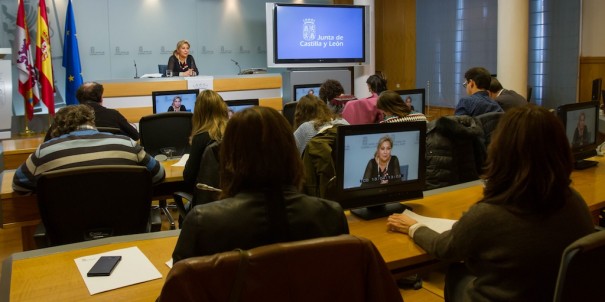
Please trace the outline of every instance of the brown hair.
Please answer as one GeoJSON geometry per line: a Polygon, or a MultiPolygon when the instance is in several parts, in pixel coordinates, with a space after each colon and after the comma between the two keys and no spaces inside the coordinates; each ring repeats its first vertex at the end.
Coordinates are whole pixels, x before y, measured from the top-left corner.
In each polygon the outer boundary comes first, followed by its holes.
{"type": "Polygon", "coordinates": [[[243,110],[234,114],[227,125],[220,149],[220,175],[222,192],[221,198],[230,197],[246,190],[253,190],[258,191],[267,189],[281,192],[283,186],[293,185],[300,189],[303,177],[303,170],[302,163],[289,122],[277,110],[267,107],[255,106],[243,110]]]}
{"type": "Polygon", "coordinates": [[[511,211],[529,213],[544,213],[562,207],[569,193],[570,177],[573,168],[572,155],[563,125],[557,117],[546,109],[532,105],[522,107],[518,107],[506,112],[499,122],[489,146],[485,172],[486,186],[484,192],[484,199],[492,203],[502,204],[508,207],[511,211]]]}
{"type": "Polygon", "coordinates": [[[406,105],[404,101],[399,94],[395,92],[390,90],[385,90],[387,91],[382,92],[379,97],[377,101],[377,108],[384,111],[391,113],[399,117],[404,117],[411,113],[411,108],[406,105]]]}
{"type": "Polygon", "coordinates": [[[306,95],[301,97],[296,106],[294,118],[294,128],[298,128],[302,123],[309,121],[314,121],[314,127],[317,131],[320,126],[331,121],[335,117],[333,113],[329,108],[326,103],[317,97],[313,95],[306,95]]]}
{"type": "Polygon", "coordinates": [[[52,130],[51,136],[54,138],[62,135],[67,134],[78,129],[81,125],[86,125],[95,126],[95,118],[93,109],[87,105],[71,105],[62,108],[56,113],[52,130]]]}
{"type": "Polygon", "coordinates": [[[331,79],[327,79],[324,83],[321,84],[319,92],[319,98],[323,101],[327,103],[329,102],[336,97],[337,97],[344,93],[344,89],[340,82],[336,80],[331,79]]]}
{"type": "Polygon", "coordinates": [[[224,131],[228,120],[228,108],[222,97],[219,94],[212,90],[204,90],[197,97],[192,118],[192,131],[190,139],[190,143],[195,135],[203,132],[207,132],[212,140],[218,141],[222,140],[224,131]]]}

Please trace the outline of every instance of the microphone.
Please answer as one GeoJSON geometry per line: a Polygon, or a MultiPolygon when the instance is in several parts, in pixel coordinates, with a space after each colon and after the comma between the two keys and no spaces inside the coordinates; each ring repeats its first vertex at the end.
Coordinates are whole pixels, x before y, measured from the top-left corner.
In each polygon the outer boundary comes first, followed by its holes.
{"type": "Polygon", "coordinates": [[[232,63],[233,61],[238,68],[239,70],[238,76],[239,75],[243,74],[241,72],[241,67],[238,62],[233,59],[231,59],[232,63]]]}
{"type": "Polygon", "coordinates": [[[137,79],[139,78],[138,73],[137,67],[136,60],[133,59],[134,63],[135,73],[135,77],[133,78],[137,79]]]}

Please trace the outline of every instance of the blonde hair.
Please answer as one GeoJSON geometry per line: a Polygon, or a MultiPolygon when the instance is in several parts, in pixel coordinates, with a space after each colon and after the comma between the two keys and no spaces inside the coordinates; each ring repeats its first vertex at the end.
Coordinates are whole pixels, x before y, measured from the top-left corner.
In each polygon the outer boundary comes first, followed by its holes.
{"type": "Polygon", "coordinates": [[[204,90],[197,96],[192,119],[192,133],[190,139],[190,143],[194,136],[203,132],[207,132],[212,140],[221,141],[228,119],[228,108],[222,97],[219,94],[212,90],[204,90]]]}
{"type": "Polygon", "coordinates": [[[186,40],[181,40],[177,42],[176,48],[173,52],[173,55],[176,55],[178,51],[178,49],[185,44],[186,44],[190,47],[191,47],[190,43],[186,40]]]}

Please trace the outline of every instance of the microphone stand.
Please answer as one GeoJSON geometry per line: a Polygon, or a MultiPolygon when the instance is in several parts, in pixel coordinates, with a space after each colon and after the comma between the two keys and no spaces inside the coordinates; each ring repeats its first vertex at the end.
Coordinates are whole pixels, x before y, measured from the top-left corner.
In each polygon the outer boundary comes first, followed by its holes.
{"type": "Polygon", "coordinates": [[[138,73],[136,62],[136,60],[132,60],[134,61],[135,73],[135,77],[133,78],[137,79],[139,78],[138,73]]]}
{"type": "Polygon", "coordinates": [[[238,62],[233,59],[230,60],[233,61],[238,68],[239,70],[238,75],[241,75],[241,67],[238,62]]]}

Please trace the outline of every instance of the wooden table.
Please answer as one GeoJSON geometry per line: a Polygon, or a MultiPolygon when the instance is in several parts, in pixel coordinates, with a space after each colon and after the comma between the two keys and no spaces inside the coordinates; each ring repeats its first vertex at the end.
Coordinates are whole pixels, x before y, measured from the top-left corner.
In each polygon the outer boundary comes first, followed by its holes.
{"type": "Polygon", "coordinates": [[[36,150],[39,145],[43,142],[44,137],[42,136],[35,137],[18,139],[2,140],[2,148],[4,164],[4,169],[15,169],[19,167],[28,157],[32,153],[36,150]]]}
{"type": "MultiPolygon", "coordinates": [[[[176,243],[179,230],[173,231],[108,238],[98,241],[89,242],[47,249],[18,253],[5,261],[3,265],[1,291],[0,300],[8,298],[9,287],[11,300],[28,301],[49,300],[76,301],[98,300],[151,301],[158,296],[168,271],[164,263],[169,259],[176,243]],[[79,257],[137,245],[163,275],[162,279],[148,282],[108,292],[90,296],[77,270],[73,259],[79,257]],[[57,271],[61,271],[61,278],[57,278],[57,271]]],[[[407,235],[386,231],[386,218],[365,221],[346,213],[351,234],[368,238],[375,244],[393,274],[399,276],[417,272],[438,262],[413,243],[407,235]]],[[[435,217],[456,219],[482,196],[483,185],[481,181],[472,182],[425,192],[425,198],[407,203],[418,214],[435,217]]],[[[604,158],[596,158],[600,163],[599,167],[580,171],[574,171],[572,175],[573,185],[584,197],[591,211],[596,214],[605,204],[605,162],[604,158]]]]}
{"type": "MultiPolygon", "coordinates": [[[[17,227],[21,228],[22,242],[24,251],[30,250],[35,248],[32,236],[36,226],[40,223],[40,219],[39,212],[35,195],[23,195],[12,190],[12,182],[15,170],[4,170],[2,174],[0,198],[0,220],[2,228],[8,228],[17,227]]],[[[176,160],[161,162],[166,172],[166,177],[163,182],[154,186],[154,199],[170,199],[174,191],[183,190],[182,172],[185,167],[179,166],[180,167],[171,166],[178,161],[176,160]]]]}

